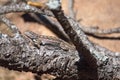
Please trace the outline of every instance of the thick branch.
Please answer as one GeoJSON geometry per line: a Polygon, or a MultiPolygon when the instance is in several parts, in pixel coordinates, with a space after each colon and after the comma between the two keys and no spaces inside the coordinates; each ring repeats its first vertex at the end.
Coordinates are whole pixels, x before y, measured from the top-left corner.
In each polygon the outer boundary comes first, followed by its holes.
{"type": "MultiPolygon", "coordinates": [[[[25,37],[21,37],[17,38],[15,37],[11,38],[8,36],[4,34],[1,34],[0,39],[0,65],[8,68],[20,71],[30,71],[38,74],[47,73],[57,76],[59,78],[67,80],[74,80],[72,79],[78,80],[76,79],[82,80],[86,79],[87,80],[91,79],[96,80],[99,78],[100,79],[105,79],[103,80],[117,78],[119,79],[120,75],[119,76],[120,70],[120,62],[119,64],[120,57],[119,53],[113,54],[112,53],[114,52],[111,52],[104,48],[102,50],[108,54],[106,54],[109,58],[110,62],[98,67],[98,73],[97,70],[93,69],[92,69],[89,67],[87,65],[84,60],[84,58],[79,58],[77,51],[75,49],[71,49],[67,50],[63,49],[59,44],[58,46],[59,38],[57,42],[53,40],[54,43],[50,45],[51,44],[40,44],[40,48],[35,47],[31,41],[27,38],[25,37]],[[109,69],[109,73],[108,71],[109,69]]],[[[100,50],[100,46],[96,46],[96,48],[100,50]]],[[[46,39],[42,39],[45,40],[46,43],[46,39]]],[[[64,45],[66,45],[65,43],[64,45]]]]}
{"type": "MultiPolygon", "coordinates": [[[[100,54],[100,52],[96,50],[92,43],[87,39],[87,37],[83,32],[78,25],[70,24],[70,23],[66,17],[64,15],[63,10],[62,12],[61,7],[59,4],[58,7],[55,9],[50,7],[52,6],[54,5],[52,4],[51,5],[51,6],[50,5],[48,6],[51,10],[59,22],[62,26],[64,30],[68,35],[72,41],[74,45],[75,45],[77,49],[81,56],[82,53],[83,58],[84,56],[89,65],[91,65],[91,67],[95,67],[96,69],[97,65],[101,65],[99,64],[102,63],[107,60],[107,57],[104,55],[100,54]],[[96,64],[98,61],[101,62],[97,64],[96,64]],[[97,58],[97,62],[96,61],[97,58]]],[[[53,3],[54,3],[54,1],[52,1],[48,3],[53,3]]],[[[59,3],[59,0],[58,1],[59,3]]]]}
{"type": "Polygon", "coordinates": [[[40,49],[39,49],[31,44],[28,39],[27,39],[23,37],[15,38],[11,38],[3,34],[1,34],[0,39],[0,65],[8,68],[11,69],[22,71],[29,71],[40,74],[44,73],[48,73],[57,76],[59,78],[68,78],[73,79],[71,78],[80,79],[84,77],[82,76],[88,76],[87,79],[89,79],[96,78],[92,76],[96,74],[93,74],[94,73],[95,73],[93,69],[91,73],[91,71],[91,70],[85,67],[82,67],[85,65],[79,63],[80,59],[76,50],[72,50],[66,51],[61,48],[60,47],[59,45],[55,46],[56,45],[40,45],[40,49]],[[87,70],[88,74],[84,72],[87,70]],[[90,72],[89,74],[88,70],[90,70],[90,72]],[[92,75],[89,75],[91,74],[92,72],[92,75]]]}

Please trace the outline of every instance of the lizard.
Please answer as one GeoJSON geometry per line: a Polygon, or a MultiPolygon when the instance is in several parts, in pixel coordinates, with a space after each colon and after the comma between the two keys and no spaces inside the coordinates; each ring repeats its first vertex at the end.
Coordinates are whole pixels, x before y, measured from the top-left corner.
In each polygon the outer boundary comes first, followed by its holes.
{"type": "Polygon", "coordinates": [[[33,44],[39,49],[40,49],[40,46],[43,45],[44,46],[45,45],[49,45],[58,46],[62,49],[66,51],[73,50],[75,50],[75,47],[72,45],[68,43],[63,40],[56,37],[48,36],[43,35],[39,35],[31,31],[26,31],[25,34],[31,41],[32,39],[33,44]]]}
{"type": "MultiPolygon", "coordinates": [[[[29,31],[28,31],[24,33],[26,34],[25,35],[33,41],[34,45],[38,48],[40,48],[40,45],[46,45],[50,44],[51,45],[55,45],[59,46],[64,50],[71,50],[75,49],[75,46],[72,45],[60,39],[50,36],[39,35],[33,32],[29,31]]],[[[32,6],[33,6],[43,9],[47,9],[48,6],[45,4],[50,0],[44,0],[39,2],[35,2],[31,1],[28,0],[27,3],[28,4],[32,6]]]]}

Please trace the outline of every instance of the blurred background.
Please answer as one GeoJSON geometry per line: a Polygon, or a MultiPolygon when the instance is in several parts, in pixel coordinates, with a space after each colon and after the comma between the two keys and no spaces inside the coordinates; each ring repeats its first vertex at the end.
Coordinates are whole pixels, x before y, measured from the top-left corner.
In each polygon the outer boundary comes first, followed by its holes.
{"type": "MultiPolygon", "coordinates": [[[[74,0],[74,11],[76,15],[76,17],[75,15],[76,20],[80,20],[80,23],[81,25],[89,27],[90,26],[97,26],[101,29],[108,29],[113,28],[120,27],[120,1],[118,0],[74,0]]],[[[45,26],[32,19],[29,14],[22,12],[20,13],[11,13],[7,14],[7,16],[13,23],[17,25],[21,32],[23,32],[27,30],[30,30],[39,34],[44,35],[53,36],[57,37],[56,34],[49,29],[45,26]]],[[[9,71],[8,69],[2,68],[0,66],[0,80],[36,80],[32,73],[28,72],[27,73],[25,72],[9,71]]],[[[120,52],[120,39],[111,39],[97,38],[90,36],[89,35],[89,39],[95,43],[96,43],[109,49],[113,51],[120,52]]],[[[64,11],[68,16],[70,12],[69,5],[71,0],[62,0],[62,7],[64,11]]],[[[13,34],[7,28],[4,24],[0,23],[0,32],[9,34],[13,34]]],[[[105,35],[108,37],[120,37],[120,34],[111,34],[109,35],[105,35]]],[[[6,4],[6,3],[11,0],[0,0],[0,5],[2,5],[6,4]]],[[[44,78],[44,80],[50,80],[47,74],[47,77],[44,78]]]]}

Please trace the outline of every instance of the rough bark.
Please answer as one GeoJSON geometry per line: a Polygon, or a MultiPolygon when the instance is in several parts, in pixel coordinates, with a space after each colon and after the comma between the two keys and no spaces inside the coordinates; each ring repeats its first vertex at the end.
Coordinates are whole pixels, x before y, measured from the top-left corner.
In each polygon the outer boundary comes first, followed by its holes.
{"type": "MultiPolygon", "coordinates": [[[[87,80],[91,79],[96,80],[98,79],[109,80],[116,78],[116,79],[120,77],[120,62],[119,64],[120,57],[119,53],[116,53],[116,54],[108,50],[97,45],[95,45],[98,50],[103,50],[109,58],[109,61],[106,63],[98,67],[96,71],[95,69],[89,67],[84,60],[84,58],[83,57],[79,57],[78,52],[74,49],[65,50],[60,47],[60,45],[56,45],[55,44],[55,43],[52,45],[45,44],[43,45],[41,44],[39,49],[33,45],[31,41],[29,39],[22,35],[18,38],[15,37],[11,38],[8,36],[4,34],[1,34],[0,39],[0,65],[8,68],[20,71],[30,71],[38,74],[47,73],[54,75],[61,79],[65,79],[74,80],[72,79],[78,80],[76,79],[83,80],[87,80]]],[[[58,40],[59,42],[59,39],[58,40]]],[[[57,41],[56,43],[57,44],[57,41]]]]}
{"type": "MultiPolygon", "coordinates": [[[[42,39],[40,37],[31,38],[30,36],[26,36],[23,34],[21,34],[17,27],[8,20],[2,15],[11,12],[25,11],[31,12],[31,10],[38,13],[37,9],[25,4],[24,5],[16,4],[10,4],[12,5],[1,7],[0,10],[0,21],[4,22],[13,32],[15,35],[11,37],[5,34],[0,33],[0,66],[7,67],[7,68],[19,71],[30,71],[34,73],[40,74],[47,73],[54,75],[58,78],[56,79],[73,80],[105,80],[120,79],[120,53],[110,51],[107,49],[95,44],[88,40],[87,36],[84,33],[81,28],[76,22],[77,21],[70,20],[69,21],[67,17],[65,17],[63,11],[58,7],[60,9],[53,9],[51,10],[55,16],[56,18],[63,27],[65,31],[72,41],[76,48],[69,48],[73,45],[68,44],[62,40],[58,39],[53,39],[42,37],[42,39]],[[36,46],[35,39],[36,40],[40,41],[39,43],[38,41],[36,46]],[[65,49],[63,45],[64,46],[70,46],[65,49]],[[42,44],[41,42],[41,39],[42,40],[42,44]],[[63,46],[60,44],[62,43],[63,46]]],[[[55,0],[51,0],[49,1],[53,1],[55,0]]],[[[51,7],[53,8],[57,7],[55,6],[56,7],[51,7]]]]}
{"type": "MultiPolygon", "coordinates": [[[[78,79],[82,78],[83,80],[83,76],[82,75],[86,75],[90,77],[86,77],[87,79],[90,78],[94,78],[90,76],[91,73],[91,70],[89,68],[83,67],[85,65],[81,64],[80,63],[81,59],[79,58],[78,53],[75,49],[66,51],[67,50],[63,50],[59,45],[40,45],[40,49],[39,49],[31,44],[33,43],[30,43],[29,39],[26,38],[21,35],[21,37],[17,38],[16,37],[10,38],[9,36],[2,34],[1,33],[0,40],[0,65],[6,67],[10,69],[12,69],[20,71],[29,71],[40,74],[44,73],[48,73],[57,76],[59,78],[61,78],[66,79],[64,78],[70,79],[74,79],[72,78],[78,79]],[[89,75],[86,74],[82,72],[88,72],[89,75]],[[89,74],[88,70],[90,70],[90,74],[89,74]],[[82,74],[81,76],[78,75],[82,74]]],[[[94,71],[93,69],[92,72],[94,71]]]]}

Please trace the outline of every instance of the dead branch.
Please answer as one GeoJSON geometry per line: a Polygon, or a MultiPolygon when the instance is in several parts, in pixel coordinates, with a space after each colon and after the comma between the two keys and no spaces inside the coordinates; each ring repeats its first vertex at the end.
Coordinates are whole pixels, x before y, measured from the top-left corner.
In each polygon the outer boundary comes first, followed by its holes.
{"type": "Polygon", "coordinates": [[[68,4],[69,16],[72,18],[76,19],[76,13],[74,11],[74,2],[76,1],[72,0],[68,0],[68,4]]]}
{"type": "MultiPolygon", "coordinates": [[[[100,35],[111,34],[116,33],[120,33],[120,27],[109,29],[105,30],[103,29],[99,29],[99,27],[87,27],[80,25],[82,26],[80,26],[83,31],[88,34],[97,35],[95,36],[100,35]]],[[[69,14],[69,18],[77,20],[76,19],[76,13],[74,11],[74,0],[68,0],[69,4],[68,5],[69,14]]],[[[75,20],[75,22],[76,22],[76,21],[75,20]]]]}
{"type": "Polygon", "coordinates": [[[34,73],[40,74],[47,73],[57,76],[59,78],[70,78],[75,77],[79,79],[78,72],[79,72],[77,68],[79,67],[78,65],[79,61],[79,57],[77,51],[66,51],[62,50],[59,46],[41,45],[39,49],[32,45],[30,45],[29,41],[26,39],[22,37],[16,38],[10,38],[9,36],[2,34],[1,33],[0,40],[0,65],[6,67],[10,69],[13,69],[19,71],[30,71],[34,73]]]}
{"type": "MultiPolygon", "coordinates": [[[[78,24],[80,28],[81,28],[86,35],[89,35],[94,37],[97,38],[112,39],[119,39],[119,35],[118,37],[108,37],[106,36],[105,38],[105,35],[110,34],[116,33],[120,33],[120,28],[119,27],[117,28],[108,29],[104,30],[105,29],[99,29],[99,27],[91,27],[93,26],[89,27],[86,27],[82,25],[74,19],[68,16],[66,16],[71,23],[72,20],[72,23],[78,24]]],[[[66,41],[70,42],[69,38],[65,33],[61,25],[57,22],[51,19],[47,16],[43,16],[42,14],[34,14],[33,12],[32,16],[38,23],[42,23],[43,25],[47,25],[45,26],[49,28],[54,32],[55,32],[55,34],[59,35],[57,36],[65,40],[66,41]],[[48,22],[47,24],[45,23],[48,22]],[[62,34],[57,34],[60,33],[62,34]]]]}
{"type": "Polygon", "coordinates": [[[120,27],[109,29],[106,30],[97,28],[85,27],[82,28],[85,33],[97,35],[103,35],[116,33],[120,33],[120,27]]]}
{"type": "Polygon", "coordinates": [[[69,38],[66,34],[61,26],[58,22],[51,19],[47,16],[45,16],[41,14],[38,14],[32,13],[30,14],[32,18],[34,18],[37,22],[42,24],[49,28],[51,30],[60,38],[68,42],[70,42],[69,38]],[[59,34],[60,33],[62,34],[59,34]]]}
{"type": "MultiPolygon", "coordinates": [[[[37,44],[40,45],[40,49],[39,49],[32,44],[33,43],[29,41],[31,40],[27,38],[20,34],[20,35],[16,37],[16,36],[11,38],[5,34],[1,34],[0,39],[0,53],[1,51],[0,58],[0,65],[6,67],[10,69],[21,71],[30,71],[39,74],[48,73],[57,76],[58,78],[65,79],[69,79],[69,80],[74,78],[75,79],[83,79],[84,76],[87,75],[88,77],[85,79],[89,78],[89,79],[94,77],[90,77],[94,75],[95,71],[96,70],[92,70],[93,75],[89,76],[91,74],[91,73],[87,73],[83,70],[88,70],[88,68],[87,67],[82,68],[85,65],[87,64],[79,63],[80,59],[78,53],[74,48],[72,49],[67,50],[67,51],[60,47],[62,46],[58,45],[53,45],[41,44],[43,45],[37,44]],[[80,65],[84,65],[82,66],[80,67],[80,65]],[[81,68],[83,69],[81,71],[81,68]],[[81,75],[80,77],[78,76],[81,75]],[[80,71],[78,71],[79,69],[80,71]],[[83,74],[84,72],[85,74],[83,74]]],[[[14,25],[8,20],[4,20],[4,23],[11,27],[14,25]],[[7,24],[10,23],[12,24],[7,24]]],[[[3,15],[2,18],[6,19],[3,15]]],[[[10,28],[13,29],[14,31],[14,28],[10,28]]],[[[59,41],[59,40],[60,39],[56,40],[59,41]]],[[[56,44],[58,44],[57,41],[56,44]]],[[[64,42],[63,40],[62,42],[64,42]]],[[[70,44],[69,46],[71,46],[70,44]]]]}
{"type": "MultiPolygon", "coordinates": [[[[52,1],[50,0],[48,4],[48,6],[51,10],[55,16],[56,18],[62,26],[64,26],[63,28],[66,33],[70,38],[73,43],[76,47],[77,51],[78,49],[79,54],[83,56],[87,62],[91,67],[96,68],[97,66],[104,65],[104,63],[108,63],[107,64],[112,61],[111,60],[108,56],[107,57],[104,53],[103,55],[103,51],[98,50],[88,39],[79,26],[75,24],[70,24],[70,23],[64,15],[63,10],[62,12],[60,2],[59,0],[55,1],[52,1]],[[54,5],[52,4],[56,3],[58,5],[56,6],[55,4],[55,7],[53,7],[54,5]]],[[[106,72],[109,72],[109,69],[106,69],[106,72]]]]}
{"type": "Polygon", "coordinates": [[[27,5],[29,4],[23,3],[19,3],[17,4],[13,4],[5,5],[1,7],[0,8],[0,15],[13,12],[32,12],[39,13],[45,15],[51,16],[53,15],[49,13],[46,11],[42,11],[42,10],[32,6],[27,5]]]}
{"type": "MultiPolygon", "coordinates": [[[[47,4],[59,22],[63,27],[65,31],[68,35],[76,47],[76,49],[72,49],[68,48],[67,50],[61,47],[61,43],[65,43],[64,41],[57,39],[57,43],[53,38],[53,43],[47,42],[46,43],[46,38],[42,40],[43,44],[39,43],[37,44],[41,47],[36,47],[34,42],[26,36],[19,33],[19,35],[13,37],[9,37],[8,35],[0,33],[0,65],[8,68],[20,71],[30,71],[38,74],[47,73],[54,75],[61,79],[65,79],[71,80],[75,79],[75,80],[79,79],[80,80],[91,80],[89,79],[96,80],[100,79],[107,80],[116,79],[120,79],[120,62],[119,64],[120,57],[120,53],[115,53],[106,49],[95,44],[94,44],[87,39],[87,37],[76,22],[71,20],[69,23],[68,19],[64,15],[63,11],[61,10],[59,2],[56,2],[58,0],[55,0],[55,2],[59,6],[55,5],[54,8],[52,4],[47,4]]],[[[9,26],[9,27],[14,30],[13,31],[18,29],[17,28],[13,28],[13,24],[3,16],[0,16],[0,20],[9,26]]],[[[11,8],[11,10],[5,10],[4,12],[0,11],[2,15],[10,12],[12,11],[15,12],[19,11],[23,11],[25,10],[19,10],[15,11],[16,7],[11,8]]],[[[33,12],[37,12],[36,10],[34,11],[33,9],[33,12]]],[[[65,47],[68,44],[64,44],[65,47]]],[[[18,30],[14,33],[19,32],[18,30]]],[[[53,2],[54,3],[54,0],[52,0],[53,2]]],[[[14,27],[16,27],[15,24],[14,27]]]]}
{"type": "MultiPolygon", "coordinates": [[[[88,62],[89,66],[90,64],[91,66],[96,68],[97,64],[96,66],[96,59],[100,60],[99,59],[99,55],[98,57],[94,52],[96,52],[94,47],[87,38],[86,36],[81,29],[77,27],[73,24],[74,26],[74,27],[73,27],[64,15],[63,11],[61,9],[61,5],[59,4],[58,5],[55,9],[50,7],[54,6],[52,5],[53,4],[49,5],[49,7],[52,11],[56,18],[62,26],[65,26],[63,28],[67,35],[69,36],[73,43],[76,47],[79,53],[84,53],[82,55],[85,57],[88,62]],[[76,29],[74,28],[75,27],[76,27],[76,29]],[[94,58],[93,56],[94,54],[94,58]]],[[[49,1],[51,4],[52,2],[51,0],[51,2],[49,1]]],[[[57,0],[58,2],[59,3],[59,0],[57,0]]],[[[53,2],[54,4],[54,1],[53,2]]]]}
{"type": "Polygon", "coordinates": [[[2,15],[0,15],[0,21],[6,24],[10,30],[11,30],[13,34],[18,35],[20,34],[20,32],[18,28],[9,20],[4,16],[2,15]]]}

